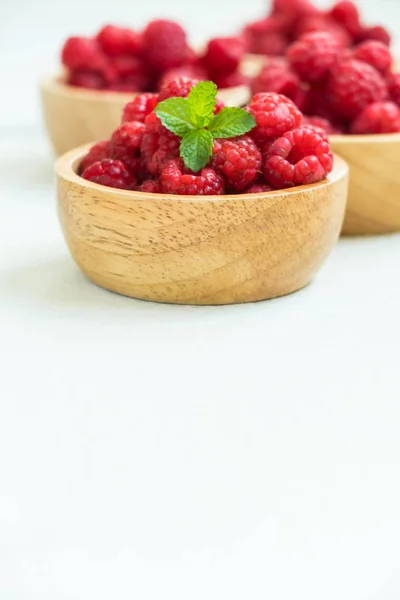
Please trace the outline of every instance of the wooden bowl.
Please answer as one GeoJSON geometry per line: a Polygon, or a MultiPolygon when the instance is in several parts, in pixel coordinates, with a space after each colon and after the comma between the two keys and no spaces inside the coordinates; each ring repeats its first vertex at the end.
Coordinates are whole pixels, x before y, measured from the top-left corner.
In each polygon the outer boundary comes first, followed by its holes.
{"type": "Polygon", "coordinates": [[[400,134],[391,134],[383,135],[338,135],[330,136],[330,141],[333,151],[346,160],[350,169],[350,182],[348,203],[342,233],[349,235],[356,235],[379,234],[400,231],[400,169],[399,165],[400,149],[400,134]]]}
{"type": "MultiPolygon", "coordinates": [[[[109,138],[120,122],[123,108],[136,94],[132,93],[113,92],[84,89],[68,85],[63,82],[63,77],[59,76],[46,79],[41,83],[41,94],[42,108],[46,128],[56,155],[62,154],[76,147],[90,142],[109,138]]],[[[251,96],[248,86],[239,86],[220,90],[217,96],[229,106],[240,106],[246,104],[251,96]]]]}
{"type": "Polygon", "coordinates": [[[348,167],[342,159],[336,157],[333,173],[321,183],[281,191],[250,195],[195,197],[122,191],[87,182],[76,174],[82,158],[88,150],[87,146],[72,151],[59,158],[56,164],[59,215],[66,242],[77,264],[91,281],[111,291],[135,298],[167,303],[209,305],[251,302],[289,294],[307,285],[323,263],[339,236],[344,215],[347,192],[348,167]]]}

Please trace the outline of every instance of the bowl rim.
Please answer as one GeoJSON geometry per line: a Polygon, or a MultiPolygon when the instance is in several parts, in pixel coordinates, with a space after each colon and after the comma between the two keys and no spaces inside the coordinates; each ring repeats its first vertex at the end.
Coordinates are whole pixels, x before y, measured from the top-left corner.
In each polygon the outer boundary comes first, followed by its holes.
{"type": "Polygon", "coordinates": [[[326,179],[316,183],[293,187],[280,190],[272,190],[268,192],[255,193],[251,194],[232,194],[203,196],[187,195],[175,195],[162,193],[157,194],[132,190],[123,190],[102,185],[85,180],[77,174],[76,168],[88,150],[95,142],[93,142],[74,149],[62,155],[55,161],[54,170],[57,177],[70,183],[89,189],[96,190],[102,193],[109,193],[125,199],[132,198],[150,199],[154,200],[161,199],[167,199],[173,201],[213,201],[217,202],[229,200],[232,201],[236,200],[240,202],[243,198],[256,199],[262,197],[270,197],[283,198],[296,193],[301,193],[318,188],[328,187],[349,173],[349,168],[345,160],[334,153],[334,164],[333,169],[326,179]]]}
{"type": "Polygon", "coordinates": [[[347,144],[354,142],[364,144],[368,143],[368,144],[376,142],[395,143],[400,143],[400,132],[392,132],[394,133],[374,134],[328,134],[329,141],[333,143],[338,142],[342,143],[347,144]]]}
{"type": "MultiPolygon", "coordinates": [[[[126,103],[141,94],[153,92],[139,91],[124,92],[114,90],[90,89],[71,85],[65,82],[65,72],[62,71],[57,74],[49,75],[42,78],[40,85],[42,91],[46,91],[55,94],[74,97],[78,99],[97,100],[110,100],[108,101],[122,100],[126,103]]],[[[248,85],[244,84],[242,85],[219,89],[218,92],[223,94],[229,90],[229,92],[240,91],[246,92],[250,89],[248,85]]]]}

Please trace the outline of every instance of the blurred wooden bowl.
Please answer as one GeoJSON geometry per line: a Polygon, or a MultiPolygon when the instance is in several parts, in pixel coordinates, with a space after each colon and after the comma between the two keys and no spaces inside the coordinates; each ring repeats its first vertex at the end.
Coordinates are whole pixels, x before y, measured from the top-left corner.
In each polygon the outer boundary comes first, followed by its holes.
{"type": "Polygon", "coordinates": [[[333,151],[345,159],[349,166],[350,172],[349,198],[342,233],[346,235],[358,235],[379,234],[400,231],[400,134],[389,134],[383,135],[338,135],[330,136],[330,141],[333,151]]]}
{"type": "Polygon", "coordinates": [[[300,289],[310,282],[337,241],[343,222],[347,192],[348,167],[342,159],[336,158],[333,172],[328,179],[316,184],[285,190],[260,194],[228,196],[179,196],[123,191],[98,185],[87,181],[77,175],[79,165],[89,146],[74,150],[59,158],[56,164],[59,215],[66,242],[75,261],[88,278],[99,286],[120,294],[146,300],[182,304],[211,305],[251,302],[285,295],[300,289]]]}
{"type": "MultiPolygon", "coordinates": [[[[68,85],[63,82],[62,76],[45,79],[41,85],[41,92],[42,110],[47,131],[56,155],[62,154],[76,147],[90,142],[109,138],[120,122],[123,108],[136,94],[132,93],[113,92],[85,89],[68,85]]],[[[218,97],[229,106],[241,106],[247,103],[250,97],[249,89],[246,85],[219,90],[218,97]]]]}

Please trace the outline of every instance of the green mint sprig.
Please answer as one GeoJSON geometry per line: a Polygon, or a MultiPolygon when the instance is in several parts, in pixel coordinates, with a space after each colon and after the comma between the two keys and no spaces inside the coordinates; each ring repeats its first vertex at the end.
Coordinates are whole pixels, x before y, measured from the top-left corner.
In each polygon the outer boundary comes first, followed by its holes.
{"type": "Polygon", "coordinates": [[[160,102],[154,110],[164,126],[170,131],[182,138],[180,146],[180,154],[186,167],[195,172],[205,167],[212,155],[213,139],[235,137],[249,132],[256,124],[254,117],[242,108],[228,107],[224,108],[215,116],[214,112],[216,104],[217,88],[213,82],[207,81],[199,83],[191,89],[188,98],[173,97],[160,102]]]}

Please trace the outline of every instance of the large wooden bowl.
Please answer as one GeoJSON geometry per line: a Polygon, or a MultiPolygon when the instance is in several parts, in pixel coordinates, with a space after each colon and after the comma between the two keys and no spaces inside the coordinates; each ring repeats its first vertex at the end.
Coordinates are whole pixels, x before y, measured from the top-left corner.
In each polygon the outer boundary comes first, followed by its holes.
{"type": "MultiPolygon", "coordinates": [[[[136,93],[128,93],[91,90],[76,87],[65,84],[61,76],[45,79],[41,85],[41,92],[42,110],[47,131],[56,155],[62,154],[76,147],[90,142],[109,138],[120,122],[123,108],[134,97],[136,93]]],[[[218,97],[229,106],[240,106],[246,104],[251,96],[247,85],[219,90],[218,97]]]]}
{"type": "Polygon", "coordinates": [[[330,140],[333,151],[345,159],[350,169],[350,182],[348,203],[343,228],[343,234],[356,235],[379,234],[400,231],[400,134],[388,134],[386,135],[349,135],[331,136],[330,140]]]}
{"type": "Polygon", "coordinates": [[[90,280],[106,289],[135,298],[169,303],[206,305],[250,302],[277,297],[296,291],[309,283],[328,255],[340,234],[346,204],[348,169],[343,159],[336,158],[334,169],[328,180],[312,185],[255,195],[196,197],[121,191],[91,183],[79,177],[76,172],[88,146],[73,150],[56,161],[59,215],[66,241],[75,261],[90,280]]]}

